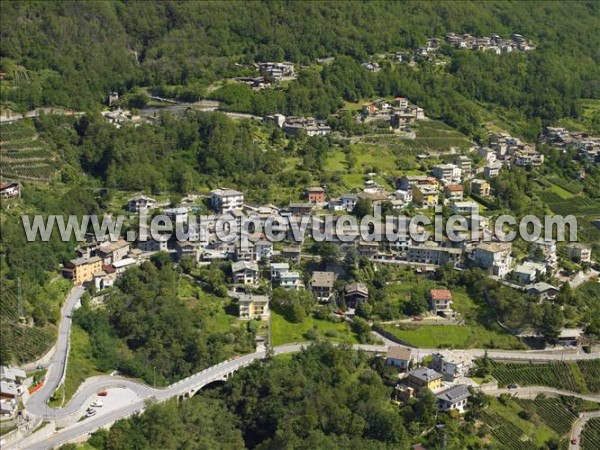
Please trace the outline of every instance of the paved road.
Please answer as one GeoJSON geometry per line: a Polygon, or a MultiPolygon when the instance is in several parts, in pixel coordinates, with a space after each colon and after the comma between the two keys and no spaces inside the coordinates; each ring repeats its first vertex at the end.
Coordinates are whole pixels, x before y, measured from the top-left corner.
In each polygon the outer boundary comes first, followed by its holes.
{"type": "MultiPolygon", "coordinates": [[[[83,436],[118,419],[126,417],[136,410],[143,408],[144,401],[151,399],[162,401],[193,391],[265,356],[264,352],[257,352],[223,362],[193,375],[164,389],[155,389],[142,383],[119,377],[103,376],[90,378],[81,386],[72,399],[64,408],[56,409],[48,407],[47,401],[60,383],[66,366],[68,351],[68,339],[71,323],[71,313],[84,291],[82,287],[74,287],[67,299],[63,308],[55,354],[49,366],[45,385],[29,399],[25,406],[28,413],[49,420],[55,420],[81,414],[99,391],[114,387],[131,389],[140,397],[140,401],[98,417],[85,420],[69,427],[47,440],[29,447],[29,442],[35,442],[35,435],[27,438],[27,448],[48,448],[76,437],[83,436]]],[[[512,359],[545,361],[552,360],[570,360],[599,358],[600,354],[569,353],[548,351],[504,351],[488,350],[488,356],[493,359],[512,359]]],[[[375,333],[383,341],[384,345],[355,345],[354,348],[372,352],[385,353],[389,346],[399,345],[375,333]]],[[[299,351],[310,343],[296,343],[275,348],[275,355],[299,351]]],[[[438,349],[411,349],[420,358],[438,351],[438,349]]],[[[486,351],[481,349],[464,350],[472,357],[481,357],[486,351]]]]}
{"type": "Polygon", "coordinates": [[[596,417],[600,417],[600,411],[593,411],[595,412],[584,413],[580,414],[579,418],[574,424],[572,428],[571,433],[569,440],[569,450],[579,450],[580,448],[581,433],[587,422],[591,418],[596,417]],[[577,440],[575,444],[571,443],[573,439],[577,440]]]}
{"type": "Polygon", "coordinates": [[[598,403],[600,403],[600,394],[582,394],[566,390],[561,390],[543,386],[525,386],[513,389],[506,388],[482,389],[482,392],[486,394],[486,395],[499,396],[503,394],[511,394],[524,399],[532,399],[537,397],[538,395],[543,394],[547,396],[571,396],[598,403]]]}
{"type": "Polygon", "coordinates": [[[46,401],[50,398],[61,382],[66,368],[69,345],[69,338],[71,326],[71,315],[73,310],[78,303],[85,290],[82,286],[74,286],[70,292],[61,310],[61,319],[58,333],[57,342],[54,348],[55,352],[48,365],[44,386],[36,392],[28,399],[26,407],[27,411],[37,410],[41,407],[46,405],[46,401]]]}

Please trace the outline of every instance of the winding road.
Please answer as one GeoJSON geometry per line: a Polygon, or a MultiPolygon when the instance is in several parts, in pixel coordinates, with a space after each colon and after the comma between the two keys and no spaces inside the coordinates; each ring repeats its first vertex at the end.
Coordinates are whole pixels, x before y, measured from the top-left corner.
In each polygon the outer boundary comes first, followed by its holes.
{"type": "MultiPolygon", "coordinates": [[[[91,433],[144,409],[147,401],[164,401],[170,398],[193,394],[202,387],[217,380],[222,380],[238,369],[265,357],[265,352],[261,351],[228,360],[206,369],[163,389],[157,389],[133,380],[114,376],[101,376],[89,378],[82,384],[69,403],[64,408],[51,408],[46,403],[62,381],[67,363],[72,312],[78,303],[84,291],[83,287],[74,287],[70,293],[61,311],[62,315],[57,343],[54,348],[54,354],[49,365],[44,386],[30,397],[25,406],[26,414],[56,423],[67,423],[62,430],[50,436],[35,433],[21,440],[11,444],[7,448],[48,449],[79,438],[84,438],[91,433]],[[78,420],[99,391],[111,388],[125,388],[134,392],[139,400],[80,422],[78,420]]],[[[552,351],[516,351],[488,350],[488,355],[491,359],[541,361],[593,359],[600,358],[600,354],[568,353],[552,351]]],[[[374,333],[382,341],[384,345],[354,345],[353,348],[370,352],[385,353],[389,346],[398,346],[398,344],[374,333]]],[[[274,348],[275,355],[299,351],[311,343],[294,343],[274,348]]],[[[419,359],[440,349],[423,349],[411,348],[419,359]]],[[[473,357],[482,357],[486,351],[482,349],[463,350],[473,357]]],[[[523,390],[532,392],[537,388],[531,387],[523,390]]],[[[551,388],[539,388],[549,392],[551,388]]]]}
{"type": "Polygon", "coordinates": [[[570,436],[569,450],[579,450],[580,448],[581,434],[587,422],[592,418],[596,417],[600,417],[600,411],[581,413],[579,418],[573,425],[570,436]],[[572,442],[575,441],[575,443],[572,442]]]}

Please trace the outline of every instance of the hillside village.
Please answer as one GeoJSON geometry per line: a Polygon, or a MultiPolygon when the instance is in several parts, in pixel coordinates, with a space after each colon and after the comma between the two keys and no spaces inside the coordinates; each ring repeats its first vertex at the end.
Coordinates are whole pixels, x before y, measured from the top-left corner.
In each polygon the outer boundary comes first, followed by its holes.
{"type": "Polygon", "coordinates": [[[217,448],[339,448],[591,450],[600,446],[600,205],[600,104],[597,81],[591,73],[597,62],[587,36],[598,10],[591,2],[573,2],[573,15],[559,3],[478,6],[475,2],[406,4],[293,2],[289,4],[193,3],[73,3],[56,8],[9,4],[11,27],[3,23],[0,118],[1,283],[0,324],[6,341],[0,346],[0,445],[8,449],[217,448]],[[58,236],[30,239],[31,217],[104,219],[103,226],[85,222],[78,239],[58,236]],[[545,219],[566,216],[565,240],[560,226],[545,219]],[[98,229],[116,222],[115,232],[103,234],[98,229]]]}

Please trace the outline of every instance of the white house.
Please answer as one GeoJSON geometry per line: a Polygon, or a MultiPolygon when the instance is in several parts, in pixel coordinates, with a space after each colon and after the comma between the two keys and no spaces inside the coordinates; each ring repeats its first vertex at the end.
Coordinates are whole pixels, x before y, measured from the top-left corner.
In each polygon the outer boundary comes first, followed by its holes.
{"type": "Polygon", "coordinates": [[[254,243],[255,256],[257,261],[263,260],[263,258],[267,259],[271,259],[273,255],[273,243],[267,240],[259,240],[254,243]]]}
{"type": "Polygon", "coordinates": [[[531,242],[531,256],[535,255],[536,251],[540,249],[544,257],[544,262],[552,267],[556,267],[558,261],[557,256],[557,252],[556,241],[551,239],[544,239],[542,236],[531,242]]]}
{"type": "Polygon", "coordinates": [[[244,204],[244,193],[232,189],[224,188],[219,188],[211,191],[211,202],[213,209],[220,213],[243,208],[244,204]]]}
{"type": "Polygon", "coordinates": [[[115,262],[111,265],[116,269],[116,274],[118,275],[122,273],[129,268],[134,266],[137,262],[132,258],[125,258],[123,259],[115,262]]]}
{"type": "Polygon", "coordinates": [[[138,195],[128,200],[126,209],[131,212],[143,214],[147,213],[151,209],[153,209],[156,205],[156,199],[143,195],[138,195]]]}
{"type": "Polygon", "coordinates": [[[457,411],[460,413],[464,413],[467,405],[467,401],[470,396],[469,387],[466,385],[457,385],[442,391],[436,394],[437,402],[437,406],[440,411],[457,411]]]}
{"type": "Polygon", "coordinates": [[[546,266],[544,263],[540,263],[532,261],[526,261],[521,264],[515,267],[514,273],[518,278],[521,281],[526,284],[532,283],[536,281],[538,274],[546,274],[546,266]]]}
{"type": "Polygon", "coordinates": [[[233,280],[234,284],[242,284],[246,285],[255,284],[258,282],[260,275],[258,264],[256,262],[244,261],[238,261],[231,264],[233,280]]]}
{"type": "Polygon", "coordinates": [[[286,289],[290,289],[297,290],[301,289],[303,285],[301,277],[299,272],[293,271],[288,271],[281,273],[279,280],[280,286],[286,289]]]}
{"type": "Polygon", "coordinates": [[[396,368],[401,371],[408,371],[408,370],[413,359],[412,352],[409,348],[400,347],[398,346],[393,346],[388,349],[385,361],[386,365],[392,366],[396,368]]]}
{"type": "Polygon", "coordinates": [[[591,262],[591,247],[587,245],[579,243],[574,243],[567,245],[567,250],[569,258],[573,259],[581,263],[591,262]]]}
{"type": "Polygon", "coordinates": [[[287,272],[289,271],[290,267],[288,263],[272,263],[270,264],[271,272],[271,280],[278,280],[281,276],[282,273],[287,272]]]}
{"type": "Polygon", "coordinates": [[[467,376],[472,364],[472,358],[465,352],[449,351],[447,352],[439,352],[432,355],[432,361],[430,367],[444,376],[445,381],[454,381],[455,379],[467,376]]]}
{"type": "Polygon", "coordinates": [[[449,183],[455,182],[460,183],[462,176],[462,169],[454,164],[441,164],[433,167],[432,172],[433,176],[439,180],[448,182],[449,183]]]}
{"type": "Polygon", "coordinates": [[[492,274],[501,278],[503,278],[509,273],[512,262],[511,251],[512,247],[511,243],[499,243],[494,242],[490,243],[483,243],[479,245],[473,250],[472,257],[473,262],[478,266],[486,269],[490,269],[492,274]]]}
{"type": "Polygon", "coordinates": [[[476,202],[472,201],[455,201],[450,204],[450,209],[452,214],[466,214],[470,215],[479,211],[479,206],[476,202]]]}
{"type": "Polygon", "coordinates": [[[490,178],[498,176],[502,167],[502,163],[498,162],[492,162],[490,163],[484,167],[484,175],[486,178],[490,178]]]}

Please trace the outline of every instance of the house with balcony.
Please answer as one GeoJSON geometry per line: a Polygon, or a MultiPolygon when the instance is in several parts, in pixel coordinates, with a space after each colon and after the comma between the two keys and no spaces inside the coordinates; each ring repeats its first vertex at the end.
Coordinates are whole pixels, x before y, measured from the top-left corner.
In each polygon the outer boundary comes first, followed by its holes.
{"type": "Polygon", "coordinates": [[[430,308],[432,312],[438,315],[447,316],[451,316],[455,313],[452,308],[453,301],[451,292],[446,289],[432,289],[429,293],[429,298],[430,308]]]}
{"type": "Polygon", "coordinates": [[[470,398],[469,385],[456,385],[435,394],[437,401],[437,410],[446,412],[451,411],[456,411],[462,414],[466,409],[469,396],[470,398]]]}
{"type": "Polygon", "coordinates": [[[278,281],[280,278],[282,273],[287,272],[290,270],[290,265],[287,263],[271,263],[270,266],[271,281],[278,281]]]}
{"type": "Polygon", "coordinates": [[[486,180],[478,179],[472,179],[471,182],[471,188],[473,193],[481,196],[486,197],[490,196],[491,190],[491,185],[486,180]]]}
{"type": "Polygon", "coordinates": [[[322,205],[326,203],[326,197],[325,190],[321,187],[309,187],[306,191],[306,195],[308,202],[317,205],[322,205]]]}
{"type": "Polygon", "coordinates": [[[451,382],[459,378],[466,377],[468,374],[472,366],[472,359],[467,352],[459,351],[444,351],[444,352],[433,353],[430,367],[444,376],[444,380],[451,382]]]}
{"type": "Polygon", "coordinates": [[[445,190],[446,198],[447,198],[451,201],[459,201],[463,200],[464,194],[464,189],[462,185],[458,184],[452,184],[454,185],[450,185],[446,186],[445,190]]]}
{"type": "Polygon", "coordinates": [[[128,200],[126,207],[127,211],[136,213],[141,214],[146,214],[150,210],[156,207],[157,201],[153,198],[149,197],[145,195],[138,195],[128,200]]]}
{"type": "Polygon", "coordinates": [[[500,242],[491,242],[489,243],[481,243],[474,249],[471,255],[472,262],[477,266],[489,270],[491,274],[500,278],[504,278],[511,270],[512,258],[511,254],[512,244],[508,242],[498,243],[500,242]]]}
{"type": "Polygon", "coordinates": [[[62,272],[65,277],[73,281],[74,285],[80,285],[84,283],[92,281],[94,278],[94,274],[102,269],[103,262],[102,258],[96,256],[88,258],[79,258],[66,262],[62,271],[62,272]]]}
{"type": "Polygon", "coordinates": [[[432,167],[432,175],[437,179],[444,182],[449,183],[460,183],[462,176],[462,169],[454,164],[440,164],[432,167]]]}
{"type": "Polygon", "coordinates": [[[432,369],[424,367],[422,367],[410,371],[408,375],[408,386],[416,391],[424,389],[434,390],[440,388],[442,384],[443,375],[432,369]]]}
{"type": "Polygon", "coordinates": [[[369,292],[368,288],[365,283],[356,282],[352,282],[347,285],[345,289],[345,301],[348,308],[355,308],[361,303],[368,301],[369,296],[369,292]]]}
{"type": "Polygon", "coordinates": [[[582,263],[591,263],[591,246],[580,243],[572,243],[567,246],[567,251],[568,257],[577,262],[582,263]]]}
{"type": "Polygon", "coordinates": [[[269,314],[269,297],[265,295],[242,294],[238,299],[239,307],[239,318],[249,320],[249,319],[264,320],[268,320],[269,314]]]}
{"type": "Polygon", "coordinates": [[[334,295],[334,285],[336,280],[336,276],[335,272],[323,271],[317,271],[313,272],[310,284],[311,289],[318,301],[324,303],[331,301],[334,295]]]}
{"type": "Polygon", "coordinates": [[[286,271],[282,272],[279,278],[279,286],[285,289],[292,290],[298,290],[303,288],[303,282],[299,272],[295,271],[286,271]]]}
{"type": "Polygon", "coordinates": [[[211,204],[214,210],[220,213],[240,209],[242,209],[244,205],[244,193],[228,188],[218,188],[211,191],[211,204]]]}
{"type": "Polygon", "coordinates": [[[245,285],[252,285],[257,284],[260,277],[260,271],[257,263],[252,261],[239,261],[231,263],[233,282],[234,284],[245,285]]]}

